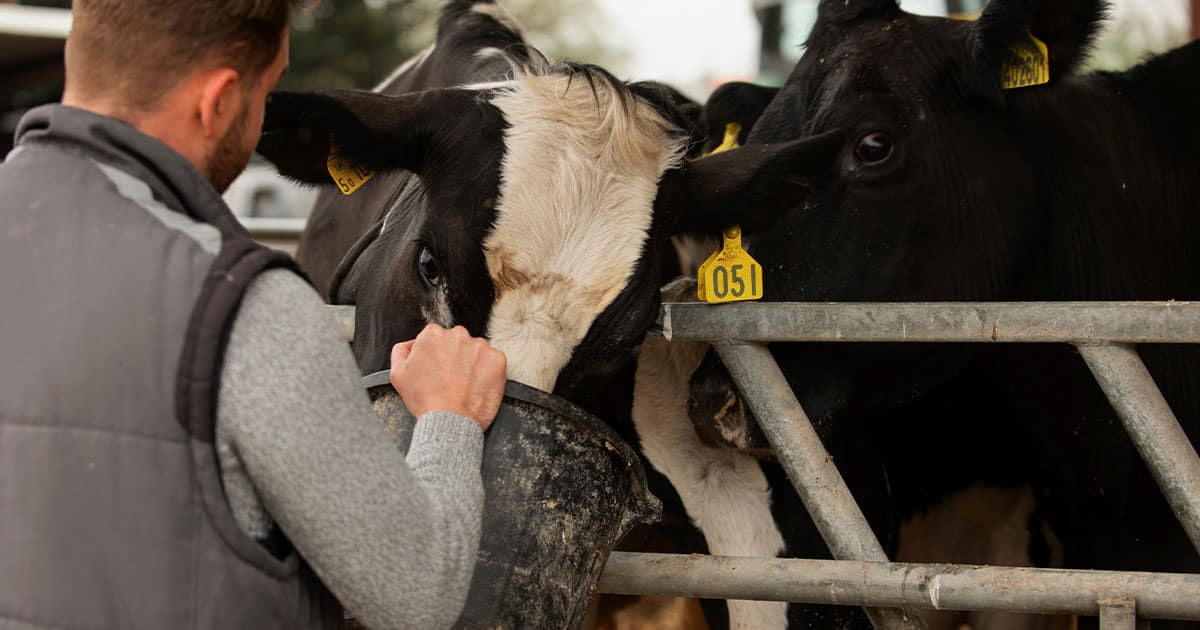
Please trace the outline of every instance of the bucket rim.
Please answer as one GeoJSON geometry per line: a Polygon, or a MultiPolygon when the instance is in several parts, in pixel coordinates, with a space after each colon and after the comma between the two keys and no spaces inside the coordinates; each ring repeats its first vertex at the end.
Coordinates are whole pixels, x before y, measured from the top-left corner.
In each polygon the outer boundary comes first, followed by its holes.
{"type": "MultiPolygon", "coordinates": [[[[504,397],[527,403],[547,410],[576,424],[585,423],[602,438],[609,449],[617,451],[626,464],[627,471],[630,475],[636,504],[628,515],[629,519],[645,521],[660,516],[661,502],[651,493],[641,457],[633,449],[608,423],[569,400],[519,382],[507,380],[504,397]]],[[[362,377],[363,388],[367,390],[386,385],[390,386],[390,370],[382,370],[362,377]]]]}

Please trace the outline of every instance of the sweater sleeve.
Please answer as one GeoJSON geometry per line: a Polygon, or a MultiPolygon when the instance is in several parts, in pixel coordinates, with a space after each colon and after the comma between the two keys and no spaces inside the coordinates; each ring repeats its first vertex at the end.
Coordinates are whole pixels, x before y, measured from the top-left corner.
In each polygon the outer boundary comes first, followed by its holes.
{"type": "Polygon", "coordinates": [[[263,273],[249,288],[232,327],[223,366],[218,407],[218,431],[244,469],[246,477],[265,508],[309,564],[352,615],[371,628],[448,628],[458,617],[465,601],[479,543],[483,494],[480,470],[484,435],[473,420],[445,412],[429,412],[418,421],[406,461],[370,407],[353,358],[316,293],[292,273],[278,270],[263,273]]]}

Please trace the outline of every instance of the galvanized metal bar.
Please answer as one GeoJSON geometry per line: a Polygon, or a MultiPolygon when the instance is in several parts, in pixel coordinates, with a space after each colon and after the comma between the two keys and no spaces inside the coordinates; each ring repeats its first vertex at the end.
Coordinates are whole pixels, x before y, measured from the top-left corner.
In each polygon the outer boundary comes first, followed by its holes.
{"type": "Polygon", "coordinates": [[[1117,413],[1195,548],[1200,552],[1200,458],[1134,347],[1120,344],[1081,345],[1078,349],[1117,413]]]}
{"type": "MultiPolygon", "coordinates": [[[[765,345],[721,342],[714,346],[752,411],[835,559],[887,562],[887,556],[769,350],[765,345]]],[[[876,627],[895,628],[916,628],[924,626],[915,615],[892,609],[868,609],[867,613],[876,627]]]]}
{"type": "Polygon", "coordinates": [[[1115,592],[1137,603],[1137,613],[1141,618],[1200,620],[1200,575],[948,565],[792,559],[738,558],[712,556],[613,552],[597,585],[601,593],[778,601],[820,604],[950,610],[972,610],[1046,614],[1098,615],[1099,603],[1115,592]]]}
{"type": "Polygon", "coordinates": [[[970,342],[1080,343],[1106,341],[1126,343],[1200,343],[1200,302],[1055,302],[1049,303],[745,303],[721,305],[690,303],[664,303],[660,317],[661,333],[667,340],[708,341],[727,339],[757,342],[970,342]]]}
{"type": "Polygon", "coordinates": [[[330,315],[338,329],[346,340],[348,342],[353,341],[355,330],[355,307],[342,305],[326,305],[326,310],[330,315]]]}
{"type": "Polygon", "coordinates": [[[1100,630],[1137,630],[1137,618],[1135,601],[1130,599],[1122,600],[1101,600],[1099,604],[1099,622],[1100,630]]]}

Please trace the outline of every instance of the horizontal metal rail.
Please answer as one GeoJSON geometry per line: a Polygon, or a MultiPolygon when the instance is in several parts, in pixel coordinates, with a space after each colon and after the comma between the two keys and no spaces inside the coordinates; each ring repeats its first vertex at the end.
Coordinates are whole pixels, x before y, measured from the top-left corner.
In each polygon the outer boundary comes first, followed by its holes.
{"type": "Polygon", "coordinates": [[[1200,620],[1200,575],[950,565],[792,559],[738,558],[712,556],[613,552],[597,585],[600,593],[776,601],[818,604],[948,610],[973,610],[1099,616],[1102,606],[1118,607],[1136,603],[1136,614],[1142,618],[1200,620]]]}
{"type": "Polygon", "coordinates": [[[1131,343],[1200,343],[1200,302],[1041,302],[1037,303],[743,303],[723,305],[688,303],[664,303],[660,317],[661,333],[667,340],[694,341],[734,340],[760,342],[970,342],[1075,343],[1108,342],[1131,343]]]}
{"type": "MultiPolygon", "coordinates": [[[[1200,343],[1200,302],[1040,302],[1036,303],[746,303],[719,305],[687,303],[664,303],[659,317],[661,335],[668,340],[685,341],[734,340],[756,342],[941,342],[1097,343],[1200,343]]],[[[353,321],[353,306],[330,306],[339,321],[353,321]]]]}
{"type": "Polygon", "coordinates": [[[244,226],[252,237],[262,240],[280,241],[287,240],[298,241],[307,223],[307,218],[277,217],[238,217],[239,222],[244,226]]]}

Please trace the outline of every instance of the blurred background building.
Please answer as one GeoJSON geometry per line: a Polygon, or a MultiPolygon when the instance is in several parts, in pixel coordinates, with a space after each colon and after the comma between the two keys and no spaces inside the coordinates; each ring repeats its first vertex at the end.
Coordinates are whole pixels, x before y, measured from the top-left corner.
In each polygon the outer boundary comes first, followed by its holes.
{"type": "MultiPolygon", "coordinates": [[[[500,0],[521,21],[534,43],[552,58],[567,58],[600,64],[621,78],[665,80],[700,101],[720,83],[737,79],[780,84],[803,52],[802,46],[815,19],[819,0],[500,0]]],[[[293,22],[290,70],[282,85],[287,88],[370,87],[432,39],[434,17],[441,0],[315,0],[293,22]]],[[[0,0],[0,157],[7,153],[18,118],[27,108],[60,99],[63,81],[62,44],[70,26],[69,0],[0,0]]],[[[1118,69],[1130,66],[1147,55],[1179,45],[1200,34],[1200,0],[1114,0],[1113,17],[1098,44],[1092,63],[1095,68],[1118,69]]],[[[240,215],[284,222],[307,211],[313,193],[280,179],[269,166],[255,163],[225,196],[240,215]]],[[[901,0],[902,8],[915,13],[972,18],[987,0],[901,0]]]]}

